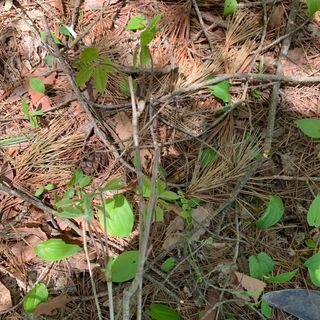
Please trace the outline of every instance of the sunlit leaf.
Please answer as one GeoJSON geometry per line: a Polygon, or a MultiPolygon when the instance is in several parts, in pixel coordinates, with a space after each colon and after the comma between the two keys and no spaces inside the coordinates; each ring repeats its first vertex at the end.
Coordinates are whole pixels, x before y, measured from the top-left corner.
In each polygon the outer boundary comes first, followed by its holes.
{"type": "Polygon", "coordinates": [[[153,320],[179,320],[181,319],[177,311],[168,306],[164,304],[160,304],[152,303],[151,305],[150,303],[149,309],[147,313],[153,320]]]}
{"type": "Polygon", "coordinates": [[[102,94],[105,91],[108,77],[104,67],[102,66],[98,66],[94,68],[93,75],[93,82],[98,92],[102,94]]]}
{"type": "Polygon", "coordinates": [[[237,8],[237,0],[225,0],[224,5],[224,16],[227,16],[232,14],[236,12],[237,8]]]}
{"type": "Polygon", "coordinates": [[[208,89],[211,94],[220,99],[224,102],[226,103],[230,102],[231,97],[229,91],[230,85],[228,80],[225,80],[211,86],[208,86],[208,89]]]}
{"type": "Polygon", "coordinates": [[[45,86],[43,80],[40,78],[34,77],[29,79],[29,84],[31,88],[32,89],[37,92],[42,93],[46,92],[45,91],[45,86]]]}
{"type": "Polygon", "coordinates": [[[112,263],[111,268],[111,272],[112,282],[116,282],[118,283],[128,281],[134,278],[136,274],[138,266],[139,251],[128,251],[120,254],[112,263]]]}
{"type": "Polygon", "coordinates": [[[320,269],[320,251],[312,256],[304,262],[304,266],[305,266],[310,269],[315,270],[320,269]]]}
{"type": "Polygon", "coordinates": [[[180,198],[180,196],[176,193],[172,191],[167,190],[163,191],[163,192],[159,194],[159,197],[164,200],[176,200],[180,198]]]}
{"type": "Polygon", "coordinates": [[[261,303],[261,307],[260,305],[261,311],[261,312],[265,317],[270,318],[271,318],[272,314],[272,308],[266,300],[262,300],[261,303]]]}
{"type": "Polygon", "coordinates": [[[307,217],[307,221],[310,227],[311,226],[316,227],[320,227],[320,192],[312,202],[308,210],[307,217]]]}
{"type": "Polygon", "coordinates": [[[30,313],[34,311],[39,304],[48,300],[48,292],[47,288],[45,284],[40,282],[41,283],[38,283],[28,292],[24,298],[23,303],[23,307],[26,312],[30,313]]]}
{"type": "Polygon", "coordinates": [[[141,46],[140,53],[140,63],[143,65],[150,65],[152,60],[150,59],[152,59],[150,51],[148,47],[146,46],[141,46]]]}
{"type": "Polygon", "coordinates": [[[266,229],[277,223],[282,217],[284,212],[284,207],[282,199],[278,196],[274,195],[270,197],[267,209],[266,210],[263,214],[256,222],[256,226],[261,229],[266,229]]]}
{"type": "Polygon", "coordinates": [[[83,67],[81,70],[80,69],[76,76],[76,83],[80,86],[85,84],[91,77],[93,73],[94,69],[95,68],[91,65],[83,67]]]}
{"type": "Polygon", "coordinates": [[[303,132],[303,133],[309,137],[314,138],[320,138],[320,119],[298,119],[300,120],[296,120],[295,123],[303,132]]]}
{"type": "Polygon", "coordinates": [[[43,187],[41,187],[37,189],[35,193],[35,196],[38,197],[43,194],[43,193],[45,190],[45,188],[43,187]]]}
{"type": "Polygon", "coordinates": [[[64,35],[67,36],[71,36],[71,34],[68,28],[64,25],[60,25],[59,28],[59,32],[64,35]]]}
{"type": "Polygon", "coordinates": [[[314,270],[312,269],[308,269],[308,270],[310,277],[312,283],[316,286],[320,287],[320,268],[314,270]]]}
{"type": "Polygon", "coordinates": [[[78,245],[70,244],[65,243],[62,239],[57,238],[53,238],[46,241],[40,242],[35,245],[35,251],[37,255],[41,258],[46,261],[58,261],[69,257],[75,253],[79,252],[81,249],[78,245]]]}
{"type": "Polygon", "coordinates": [[[170,271],[174,266],[176,262],[176,259],[173,257],[171,257],[167,259],[160,265],[160,269],[166,272],[170,271]]]}
{"type": "Polygon", "coordinates": [[[122,182],[120,178],[113,178],[104,185],[101,189],[101,191],[107,191],[114,190],[118,190],[123,188],[122,182]]]}
{"type": "Polygon", "coordinates": [[[140,15],[133,16],[128,22],[127,26],[127,30],[135,30],[144,29],[147,24],[147,20],[143,15],[139,14],[140,15]]]}
{"type": "MultiPolygon", "coordinates": [[[[107,223],[107,233],[113,236],[124,237],[129,236],[132,231],[134,221],[134,217],[132,208],[127,199],[121,194],[119,194],[110,199],[107,199],[104,203],[107,215],[106,219],[107,223]],[[120,207],[119,205],[122,201],[122,205],[120,207]]],[[[102,227],[104,227],[104,213],[103,208],[99,208],[99,220],[102,227]]]]}

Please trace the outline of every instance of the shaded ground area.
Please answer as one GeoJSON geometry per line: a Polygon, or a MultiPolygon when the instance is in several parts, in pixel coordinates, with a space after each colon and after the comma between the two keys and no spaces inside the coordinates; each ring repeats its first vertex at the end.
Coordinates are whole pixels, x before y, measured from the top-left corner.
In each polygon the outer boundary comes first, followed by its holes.
{"type": "MultiPolygon", "coordinates": [[[[260,297],[246,297],[240,292],[260,290],[270,291],[285,288],[314,288],[302,263],[315,251],[306,245],[306,240],[319,241],[319,230],[308,226],[306,216],[310,203],[319,192],[320,149],[317,140],[306,137],[293,122],[298,119],[319,116],[320,96],[319,80],[307,84],[304,78],[320,76],[320,15],[309,18],[304,3],[298,4],[294,27],[300,30],[287,35],[287,24],[293,1],[241,1],[235,14],[224,18],[222,1],[118,1],[102,6],[102,1],[5,1],[0,4],[0,161],[0,269],[0,295],[10,294],[7,309],[0,311],[2,319],[25,319],[21,300],[37,280],[47,283],[51,298],[59,297],[51,311],[38,312],[37,319],[98,319],[86,257],[83,251],[61,262],[49,263],[38,258],[33,250],[35,244],[53,237],[61,238],[70,243],[83,245],[83,218],[65,219],[52,214],[55,194],[64,194],[75,167],[94,178],[89,191],[117,176],[124,183],[121,191],[132,204],[135,214],[135,230],[126,238],[109,237],[108,251],[115,255],[123,251],[137,249],[139,244],[139,197],[135,191],[138,183],[135,169],[132,117],[130,94],[121,88],[121,83],[131,74],[138,85],[137,97],[147,102],[138,119],[140,156],[143,174],[151,177],[154,169],[155,143],[159,146],[160,175],[170,190],[182,193],[186,199],[197,198],[202,202],[190,211],[194,224],[187,223],[178,201],[169,201],[162,221],[152,222],[142,297],[144,319],[149,319],[145,311],[151,303],[164,303],[177,310],[183,319],[263,319],[260,309],[254,305],[260,297]],[[45,45],[39,33],[45,31],[43,15],[48,18],[50,29],[60,40],[59,48],[64,60],[71,68],[71,77],[77,72],[74,64],[83,48],[93,46],[99,49],[100,54],[114,63],[117,71],[109,74],[106,91],[100,94],[91,83],[80,87],[80,94],[88,100],[89,111],[85,109],[57,58],[52,58],[51,45],[45,45]],[[139,45],[140,31],[135,32],[125,29],[132,15],[143,14],[149,21],[158,13],[162,14],[159,24],[159,31],[150,45],[154,68],[132,68],[135,48],[139,45]],[[275,262],[273,276],[299,268],[295,278],[284,284],[257,283],[249,276],[248,257],[265,251],[275,262]],[[255,222],[265,210],[271,195],[281,196],[285,206],[285,214],[277,224],[266,230],[257,229],[255,222]],[[231,100],[227,104],[209,92],[207,80],[211,77],[229,80],[231,100]],[[40,127],[35,128],[22,110],[23,99],[27,100],[30,111],[43,110],[44,115],[36,117],[40,127]],[[28,83],[31,77],[40,77],[47,88],[44,93],[35,92],[28,83]],[[64,25],[73,26],[81,40],[77,41],[62,34],[59,26],[64,25]],[[169,256],[177,259],[174,268],[167,273],[159,267],[169,256]],[[214,150],[215,160],[204,166],[202,156],[204,150],[214,150]],[[51,183],[56,187],[37,198],[34,194],[37,189],[51,183]],[[284,35],[292,41],[287,52],[279,61],[284,35]],[[284,76],[280,89],[276,90],[277,76],[284,76]],[[265,80],[260,74],[276,75],[265,80]],[[275,119],[270,118],[270,109],[275,111],[275,119]],[[261,153],[267,156],[260,161],[261,153]]],[[[109,306],[107,287],[101,267],[105,267],[106,241],[95,211],[95,220],[91,221],[86,233],[91,267],[104,319],[108,319],[109,306]]],[[[131,283],[126,282],[112,286],[116,313],[121,317],[123,292],[131,283]]],[[[274,309],[272,319],[290,319],[283,313],[274,309]]],[[[98,196],[93,202],[98,206],[102,202],[98,196]]],[[[131,309],[135,309],[136,299],[132,299],[131,309]]]]}

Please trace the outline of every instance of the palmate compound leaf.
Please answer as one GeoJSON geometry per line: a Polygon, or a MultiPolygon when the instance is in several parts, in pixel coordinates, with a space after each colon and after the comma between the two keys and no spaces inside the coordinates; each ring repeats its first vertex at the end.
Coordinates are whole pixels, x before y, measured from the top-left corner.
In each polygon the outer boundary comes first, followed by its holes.
{"type": "Polygon", "coordinates": [[[44,283],[39,282],[41,283],[38,283],[28,292],[24,298],[23,303],[23,307],[26,312],[30,313],[34,311],[39,304],[48,300],[48,292],[47,288],[44,283]]]}
{"type": "Polygon", "coordinates": [[[181,319],[177,311],[168,306],[164,304],[160,304],[152,303],[151,305],[150,303],[149,309],[147,313],[153,320],[179,320],[181,319]]]}
{"type": "MultiPolygon", "coordinates": [[[[125,196],[121,194],[117,194],[112,199],[108,199],[104,202],[106,214],[107,214],[106,220],[107,226],[107,233],[113,236],[121,237],[125,237],[129,236],[132,231],[134,221],[134,217],[132,208],[125,196]]],[[[104,212],[103,208],[99,208],[99,220],[100,224],[104,229],[104,212]]]]}
{"type": "Polygon", "coordinates": [[[81,52],[80,56],[80,60],[81,62],[86,64],[94,62],[98,57],[98,53],[99,54],[98,48],[94,47],[87,47],[89,48],[84,48],[81,52]]]}
{"type": "Polygon", "coordinates": [[[119,283],[123,282],[128,281],[134,278],[136,274],[138,266],[138,263],[139,251],[129,251],[121,253],[117,258],[116,257],[112,263],[111,268],[111,276],[112,282],[115,282],[119,283]]]}
{"type": "Polygon", "coordinates": [[[320,192],[312,202],[308,210],[307,217],[307,221],[309,225],[309,226],[316,227],[320,227],[320,192]]]}
{"type": "Polygon", "coordinates": [[[69,257],[75,253],[79,252],[81,249],[78,245],[70,244],[65,243],[62,239],[57,238],[53,238],[42,242],[37,243],[35,246],[35,251],[37,255],[41,258],[46,261],[58,261],[69,257]]]}
{"type": "Polygon", "coordinates": [[[94,66],[92,65],[84,65],[78,72],[76,76],[76,82],[79,86],[83,85],[90,79],[92,75],[94,70],[94,66]]]}
{"type": "Polygon", "coordinates": [[[270,197],[267,209],[265,211],[261,217],[256,221],[256,226],[261,229],[266,229],[277,223],[281,218],[283,215],[284,211],[284,207],[282,199],[278,196],[274,195],[270,197]]]}
{"type": "Polygon", "coordinates": [[[320,10],[320,1],[318,0],[307,0],[308,13],[312,16],[314,14],[319,10],[320,10]]]}
{"type": "Polygon", "coordinates": [[[249,259],[249,266],[250,276],[257,279],[261,279],[265,276],[269,276],[267,275],[273,270],[274,264],[273,260],[272,259],[268,254],[264,252],[260,252],[257,256],[250,256],[249,259]]]}
{"type": "Polygon", "coordinates": [[[320,138],[320,119],[298,119],[300,120],[296,120],[295,123],[298,127],[299,129],[303,131],[303,133],[309,137],[314,138],[320,138]]]}

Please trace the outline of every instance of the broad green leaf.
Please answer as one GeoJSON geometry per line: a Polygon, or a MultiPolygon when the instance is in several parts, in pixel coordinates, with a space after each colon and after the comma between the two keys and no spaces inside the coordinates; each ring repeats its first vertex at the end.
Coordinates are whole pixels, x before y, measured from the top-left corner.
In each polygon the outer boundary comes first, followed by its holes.
{"type": "Polygon", "coordinates": [[[151,59],[151,54],[148,47],[146,46],[141,46],[140,51],[140,63],[143,65],[150,65],[152,60],[151,61],[152,57],[151,59]]]}
{"type": "Polygon", "coordinates": [[[120,178],[113,178],[104,185],[101,189],[102,192],[107,191],[114,190],[118,190],[123,188],[122,182],[120,178]]]}
{"type": "Polygon", "coordinates": [[[318,194],[314,200],[312,202],[308,210],[307,217],[307,221],[310,227],[311,226],[316,227],[320,227],[320,193],[318,193],[318,194]]]}
{"type": "Polygon", "coordinates": [[[147,20],[143,15],[139,14],[140,15],[133,16],[128,22],[127,26],[127,30],[135,30],[144,29],[147,24],[147,20]]]}
{"type": "Polygon", "coordinates": [[[295,123],[298,127],[300,129],[304,132],[303,133],[309,137],[314,138],[320,138],[320,119],[298,119],[300,120],[296,120],[295,123]]]}
{"type": "Polygon", "coordinates": [[[56,185],[51,183],[50,183],[46,185],[45,188],[48,192],[49,191],[52,190],[56,188],[56,185]]]}
{"type": "Polygon", "coordinates": [[[261,217],[256,221],[256,226],[261,229],[266,229],[277,223],[282,217],[284,212],[284,207],[282,199],[278,196],[274,195],[270,197],[267,209],[265,211],[261,217]]]}
{"type": "Polygon", "coordinates": [[[304,266],[312,270],[315,270],[320,269],[320,251],[312,256],[304,262],[304,266]]]}
{"type": "Polygon", "coordinates": [[[164,200],[176,200],[180,198],[180,197],[177,193],[167,190],[164,191],[160,194],[159,195],[160,198],[164,200]]]}
{"type": "Polygon", "coordinates": [[[35,192],[35,196],[38,197],[43,194],[43,193],[45,190],[45,188],[43,187],[38,188],[35,192]]]}
{"type": "MultiPolygon", "coordinates": [[[[130,92],[128,80],[125,78],[121,80],[120,84],[120,88],[122,92],[125,96],[130,97],[130,92]]],[[[136,95],[138,91],[138,85],[136,79],[133,79],[133,90],[136,95]]]]}
{"type": "Polygon", "coordinates": [[[204,148],[201,153],[200,162],[200,164],[201,168],[205,168],[213,163],[216,158],[217,153],[216,150],[208,148],[204,148]]]}
{"type": "Polygon", "coordinates": [[[83,66],[83,68],[79,70],[76,76],[76,83],[80,86],[85,84],[91,77],[93,73],[94,69],[95,68],[91,65],[87,66],[83,66]]]}
{"type": "Polygon", "coordinates": [[[104,67],[104,66],[101,65],[94,68],[93,75],[93,81],[96,88],[98,92],[102,94],[105,91],[107,83],[108,76],[104,67]]]}
{"type": "Polygon", "coordinates": [[[236,12],[237,8],[237,0],[225,0],[224,5],[224,16],[227,16],[232,14],[236,12]]]}
{"type": "Polygon", "coordinates": [[[22,109],[23,113],[27,116],[29,116],[30,112],[29,111],[28,104],[26,98],[23,97],[22,100],[22,109]]]}
{"type": "Polygon", "coordinates": [[[308,269],[308,270],[310,277],[312,283],[316,286],[320,287],[320,268],[314,270],[312,269],[308,269]]]}
{"type": "Polygon", "coordinates": [[[80,54],[80,58],[81,62],[85,63],[86,64],[94,62],[98,57],[98,53],[99,53],[97,48],[95,47],[88,47],[83,49],[80,54]]]}
{"type": "Polygon", "coordinates": [[[179,320],[181,319],[177,311],[168,306],[164,304],[160,304],[152,303],[151,305],[150,303],[149,309],[147,313],[153,320],[179,320]]]}
{"type": "Polygon", "coordinates": [[[152,19],[147,27],[147,29],[151,30],[155,29],[157,25],[160,20],[162,15],[160,14],[157,15],[152,19]]]}
{"type": "Polygon", "coordinates": [[[158,206],[156,206],[155,211],[155,221],[158,222],[163,222],[164,220],[164,213],[162,208],[158,206]]]}
{"type": "Polygon", "coordinates": [[[176,259],[173,257],[171,257],[167,259],[160,265],[160,269],[166,272],[170,271],[174,266],[176,262],[176,259]]]}
{"type": "Polygon", "coordinates": [[[284,283],[289,281],[295,276],[299,269],[298,268],[294,270],[293,271],[280,274],[276,276],[265,276],[266,281],[269,283],[284,283]]]}
{"type": "Polygon", "coordinates": [[[305,243],[307,247],[312,249],[316,248],[316,242],[312,239],[309,239],[305,240],[305,243]]]}
{"type": "Polygon", "coordinates": [[[70,244],[65,243],[62,239],[57,238],[53,238],[46,241],[40,242],[35,245],[35,251],[37,255],[41,258],[46,261],[58,261],[69,257],[75,253],[79,252],[81,249],[78,245],[70,244]]]}
{"type": "Polygon", "coordinates": [[[262,279],[264,277],[262,276],[266,276],[273,270],[274,264],[274,263],[272,259],[269,255],[264,252],[260,252],[257,256],[250,256],[249,259],[249,264],[250,276],[251,276],[258,279],[262,279]]]}
{"type": "Polygon", "coordinates": [[[69,187],[73,185],[78,185],[80,180],[83,178],[84,174],[81,169],[76,168],[78,169],[75,169],[71,178],[68,182],[68,185],[69,187]]]}
{"type": "Polygon", "coordinates": [[[251,94],[254,98],[259,98],[264,94],[260,91],[255,89],[255,90],[252,91],[251,94]]]}
{"type": "Polygon", "coordinates": [[[23,307],[26,312],[30,313],[34,311],[39,304],[48,300],[48,291],[46,285],[43,283],[39,282],[28,292],[24,298],[23,303],[23,307]]]}
{"type": "Polygon", "coordinates": [[[111,73],[116,71],[116,69],[113,63],[110,58],[105,58],[102,62],[101,67],[102,65],[105,69],[106,74],[107,73],[111,73]]]}
{"type": "Polygon", "coordinates": [[[79,180],[78,184],[80,188],[83,188],[89,185],[92,181],[92,177],[87,175],[85,175],[79,180]]]}
{"type": "Polygon", "coordinates": [[[144,47],[148,48],[148,46],[153,39],[155,35],[155,32],[149,31],[150,30],[145,30],[141,33],[140,37],[140,41],[141,49],[144,47]]]}
{"type": "Polygon", "coordinates": [[[111,266],[111,268],[112,282],[116,282],[119,283],[124,282],[130,280],[134,278],[136,274],[138,266],[139,251],[128,251],[120,254],[113,262],[111,266]]]}
{"type": "Polygon", "coordinates": [[[84,209],[79,206],[65,206],[56,213],[59,216],[63,218],[68,218],[70,219],[80,217],[84,215],[84,209]]]}
{"type": "Polygon", "coordinates": [[[71,34],[68,28],[64,25],[60,25],[59,28],[59,32],[64,35],[67,36],[71,36],[71,34]]]}
{"type": "Polygon", "coordinates": [[[261,307],[260,305],[261,311],[261,312],[265,317],[270,318],[271,318],[272,314],[272,309],[268,302],[266,300],[262,300],[261,303],[261,307]]]}
{"type": "MultiPolygon", "coordinates": [[[[121,237],[125,237],[129,236],[132,231],[134,221],[134,217],[132,208],[128,201],[122,194],[117,194],[113,198],[105,200],[105,207],[107,215],[106,222],[107,220],[107,233],[113,236],[121,237]],[[118,201],[122,201],[122,206],[117,206],[118,201]]],[[[99,213],[99,220],[102,227],[104,226],[104,213],[102,208],[100,208],[99,213]]]]}
{"type": "Polygon", "coordinates": [[[209,92],[216,97],[220,99],[224,102],[226,103],[230,102],[230,98],[231,98],[229,91],[230,85],[228,80],[224,80],[214,85],[208,87],[209,92]]]}
{"type": "Polygon", "coordinates": [[[319,10],[320,10],[320,1],[318,0],[307,0],[308,13],[312,16],[314,14],[319,10]]]}
{"type": "Polygon", "coordinates": [[[43,80],[40,78],[34,77],[29,79],[29,84],[31,88],[32,89],[37,92],[42,93],[46,92],[45,91],[45,86],[43,80]]]}

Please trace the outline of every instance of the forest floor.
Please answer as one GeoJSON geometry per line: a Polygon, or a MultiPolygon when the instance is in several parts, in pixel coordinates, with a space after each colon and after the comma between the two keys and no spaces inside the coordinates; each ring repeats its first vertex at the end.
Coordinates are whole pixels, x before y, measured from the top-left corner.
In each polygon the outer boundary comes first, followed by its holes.
{"type": "MultiPolygon", "coordinates": [[[[163,215],[152,221],[148,246],[142,294],[142,319],[152,319],[147,310],[151,303],[165,304],[177,311],[182,319],[264,319],[266,315],[259,305],[262,291],[266,292],[288,288],[315,288],[303,264],[317,249],[320,238],[319,229],[308,225],[307,214],[311,202],[320,191],[320,151],[318,141],[307,136],[297,127],[295,120],[320,116],[320,81],[308,82],[307,77],[320,77],[320,15],[309,18],[305,1],[239,1],[236,13],[225,17],[222,0],[178,1],[110,1],[88,0],[8,1],[0,2],[0,303],[0,319],[99,319],[95,302],[98,297],[103,319],[110,319],[107,285],[103,271],[107,254],[114,255],[139,248],[139,209],[142,200],[137,194],[139,172],[133,137],[138,137],[142,173],[150,178],[157,169],[168,190],[179,194],[182,198],[168,200],[163,215]],[[124,194],[135,211],[135,227],[127,238],[108,235],[108,245],[98,220],[96,207],[102,204],[98,195],[94,200],[93,220],[85,223],[82,217],[67,219],[56,214],[55,194],[63,195],[76,167],[93,178],[87,190],[95,190],[112,179],[119,178],[123,187],[115,192],[124,194]],[[109,74],[106,90],[101,94],[90,81],[76,92],[71,80],[76,74],[75,62],[85,47],[96,47],[103,58],[110,58],[116,70],[109,74]],[[127,30],[128,21],[139,13],[149,21],[160,13],[159,29],[149,46],[154,66],[133,67],[134,51],[139,45],[140,31],[127,30]],[[59,262],[46,262],[35,254],[35,245],[50,238],[62,238],[65,242],[81,245],[86,241],[90,262],[90,270],[83,250],[59,262]],[[262,252],[270,256],[275,264],[269,274],[274,276],[297,269],[295,277],[283,283],[269,283],[264,276],[257,280],[249,269],[249,258],[262,252]],[[22,306],[23,298],[36,282],[44,282],[49,290],[49,300],[27,317],[22,306]],[[272,196],[281,197],[285,212],[279,221],[266,229],[257,228],[256,222],[265,211],[272,196]],[[131,74],[138,88],[133,96],[145,103],[138,118],[133,113],[129,90],[123,86],[131,74]],[[60,60],[53,57],[51,42],[40,37],[46,28],[43,16],[47,17],[49,28],[59,40],[60,60]],[[42,78],[46,91],[38,92],[30,87],[30,78],[42,78]],[[197,206],[187,209],[187,217],[181,207],[183,199],[197,199],[197,206]],[[77,38],[61,34],[61,25],[72,26],[77,38]],[[170,257],[174,258],[174,267],[168,272],[160,265],[170,257]],[[221,87],[207,88],[223,81],[229,85],[221,96],[218,92],[221,87]],[[36,197],[36,190],[51,183],[53,188],[36,197]],[[292,26],[299,29],[288,33],[288,20],[295,15],[292,26]],[[69,67],[69,75],[61,64],[61,58],[69,67]],[[33,112],[43,110],[43,115],[29,116],[33,112]],[[30,113],[22,112],[25,101],[30,113]],[[92,278],[98,295],[92,291],[92,278]]],[[[131,281],[112,285],[115,312],[121,320],[123,293],[131,281]]],[[[271,319],[295,319],[274,308],[271,319]]],[[[132,319],[135,319],[136,298],[131,300],[132,319]]],[[[103,196],[111,198],[115,191],[109,191],[103,196]]]]}

